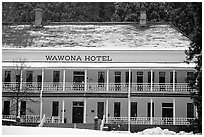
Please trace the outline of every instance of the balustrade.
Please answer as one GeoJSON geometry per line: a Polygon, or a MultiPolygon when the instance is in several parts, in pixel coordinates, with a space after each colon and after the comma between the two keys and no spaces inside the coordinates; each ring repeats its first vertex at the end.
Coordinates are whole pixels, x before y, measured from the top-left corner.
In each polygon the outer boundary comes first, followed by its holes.
{"type": "MultiPolygon", "coordinates": [[[[187,92],[191,92],[195,91],[195,90],[189,87],[187,83],[175,83],[175,91],[173,91],[173,84],[171,83],[153,83],[152,88],[154,93],[155,92],[180,92],[178,93],[187,92]]],[[[63,82],[44,82],[44,84],[43,91],[47,92],[58,91],[63,91],[63,82]]],[[[39,82],[22,82],[22,91],[29,91],[36,92],[40,91],[42,87],[41,88],[42,84],[39,82]]],[[[151,92],[151,85],[148,83],[131,83],[131,92],[151,92]]],[[[125,83],[109,83],[109,91],[114,92],[128,92],[129,86],[129,84],[125,83]]],[[[65,85],[65,91],[83,91],[85,90],[85,86],[84,83],[78,83],[70,82],[66,82],[65,85]]],[[[105,92],[107,88],[107,84],[103,83],[87,83],[87,91],[92,91],[94,92],[99,91],[103,91],[105,92]]],[[[2,87],[3,85],[3,91],[8,91],[6,92],[13,91],[17,91],[18,87],[19,89],[20,84],[16,82],[3,82],[2,87]]]]}

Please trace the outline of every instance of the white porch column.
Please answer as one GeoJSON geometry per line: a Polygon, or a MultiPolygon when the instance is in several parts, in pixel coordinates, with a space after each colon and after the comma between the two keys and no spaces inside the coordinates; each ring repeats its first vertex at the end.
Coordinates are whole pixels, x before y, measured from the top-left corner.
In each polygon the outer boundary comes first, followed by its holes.
{"type": "Polygon", "coordinates": [[[153,91],[153,70],[151,68],[151,86],[150,91],[153,91]]]}
{"type": "Polygon", "coordinates": [[[175,70],[173,70],[173,91],[175,91],[175,70]]]}
{"type": "Polygon", "coordinates": [[[85,69],[85,91],[87,91],[87,69],[85,69]]]}
{"type": "Polygon", "coordinates": [[[63,73],[63,91],[65,91],[65,84],[66,84],[65,82],[66,78],[65,80],[66,76],[66,72],[64,68],[63,73]]]}
{"type": "Polygon", "coordinates": [[[153,122],[153,118],[152,114],[153,110],[153,106],[152,102],[153,102],[151,97],[150,102],[150,123],[152,126],[153,122]]]}
{"type": "Polygon", "coordinates": [[[86,115],[87,103],[87,99],[85,97],[84,104],[84,119],[83,123],[86,123],[86,115]]]}
{"type": "Polygon", "coordinates": [[[173,99],[173,125],[175,125],[175,113],[176,115],[175,109],[176,111],[175,106],[176,108],[175,103],[175,99],[173,99]]]}
{"type": "Polygon", "coordinates": [[[64,106],[64,98],[62,101],[62,123],[64,123],[64,109],[65,111],[64,106]]]}
{"type": "Polygon", "coordinates": [[[106,101],[106,123],[108,123],[108,98],[106,101]]]}
{"type": "Polygon", "coordinates": [[[42,78],[41,87],[40,100],[40,118],[41,120],[43,116],[42,111],[43,103],[42,98],[42,94],[44,87],[44,68],[42,68],[41,72],[42,78]]]}
{"type": "Polygon", "coordinates": [[[23,82],[23,68],[21,68],[20,73],[20,92],[22,90],[23,82]]]}
{"type": "Polygon", "coordinates": [[[130,118],[131,114],[131,102],[130,98],[131,86],[131,69],[129,69],[129,80],[128,93],[128,131],[130,131],[130,129],[131,127],[130,128],[131,124],[130,118]]]}
{"type": "Polygon", "coordinates": [[[109,91],[109,69],[107,69],[107,82],[106,89],[107,87],[106,91],[109,91]]]}

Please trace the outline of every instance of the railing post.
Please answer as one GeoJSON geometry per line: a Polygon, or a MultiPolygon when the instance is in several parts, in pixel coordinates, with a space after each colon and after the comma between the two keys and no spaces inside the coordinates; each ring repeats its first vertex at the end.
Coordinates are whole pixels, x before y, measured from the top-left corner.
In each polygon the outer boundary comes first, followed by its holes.
{"type": "Polygon", "coordinates": [[[83,123],[86,123],[86,115],[87,103],[87,99],[85,97],[84,104],[84,119],[83,123]]]}
{"type": "Polygon", "coordinates": [[[107,82],[106,89],[107,87],[106,91],[109,91],[109,69],[107,69],[107,82]]]}
{"type": "Polygon", "coordinates": [[[152,107],[153,106],[152,102],[153,102],[151,97],[150,102],[150,123],[152,126],[153,122],[153,118],[152,113],[153,112],[152,107]]]}
{"type": "Polygon", "coordinates": [[[106,123],[108,123],[108,98],[106,101],[106,123]]]}
{"type": "Polygon", "coordinates": [[[176,104],[175,103],[175,99],[173,99],[173,125],[175,125],[175,113],[176,115],[175,108],[176,104]]]}
{"type": "Polygon", "coordinates": [[[151,68],[151,86],[150,90],[152,93],[153,89],[153,70],[151,68]]]}
{"type": "Polygon", "coordinates": [[[41,87],[40,98],[40,119],[42,119],[42,102],[43,104],[42,99],[42,94],[44,87],[44,68],[42,68],[42,75],[41,73],[42,77],[41,87]]]}
{"type": "Polygon", "coordinates": [[[54,123],[54,115],[52,118],[52,123],[54,123]]]}
{"type": "Polygon", "coordinates": [[[175,70],[173,70],[173,92],[175,92],[175,70]]]}
{"type": "Polygon", "coordinates": [[[85,88],[85,91],[87,91],[87,69],[85,69],[85,86],[84,84],[85,88]]]}
{"type": "Polygon", "coordinates": [[[128,131],[130,131],[131,126],[130,128],[131,124],[130,126],[131,123],[130,118],[131,114],[130,116],[131,110],[131,102],[130,98],[131,94],[130,96],[131,88],[131,70],[129,67],[129,80],[128,93],[128,131]]]}
{"type": "Polygon", "coordinates": [[[65,113],[64,106],[64,98],[62,101],[62,123],[64,123],[64,111],[65,113]]]}
{"type": "Polygon", "coordinates": [[[63,71],[63,91],[65,91],[65,82],[66,78],[65,80],[66,76],[66,72],[64,68],[63,71]]]}

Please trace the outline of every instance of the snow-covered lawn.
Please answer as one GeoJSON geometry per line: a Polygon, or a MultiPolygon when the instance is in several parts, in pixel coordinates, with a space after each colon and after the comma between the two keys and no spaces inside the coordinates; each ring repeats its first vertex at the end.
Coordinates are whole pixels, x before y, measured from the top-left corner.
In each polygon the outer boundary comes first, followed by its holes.
{"type": "Polygon", "coordinates": [[[84,129],[68,128],[57,128],[39,127],[28,127],[10,126],[2,126],[2,134],[5,135],[92,135],[90,136],[98,135],[119,136],[123,136],[125,135],[126,137],[138,135],[193,135],[193,133],[192,132],[188,133],[181,131],[179,133],[173,132],[175,131],[170,131],[167,129],[163,129],[163,130],[159,127],[148,129],[146,129],[143,131],[135,133],[131,133],[127,131],[101,131],[84,129]]]}

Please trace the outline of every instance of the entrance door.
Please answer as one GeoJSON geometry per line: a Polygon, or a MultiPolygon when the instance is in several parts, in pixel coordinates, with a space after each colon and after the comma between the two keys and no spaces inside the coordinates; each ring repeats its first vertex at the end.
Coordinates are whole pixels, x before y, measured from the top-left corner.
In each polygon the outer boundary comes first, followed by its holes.
{"type": "Polygon", "coordinates": [[[120,71],[116,71],[115,74],[115,91],[120,91],[121,89],[121,83],[120,85],[121,81],[121,72],[120,71]]]}
{"type": "Polygon", "coordinates": [[[137,102],[131,102],[131,117],[137,117],[137,102]]]}
{"type": "Polygon", "coordinates": [[[173,116],[173,103],[162,103],[162,115],[164,124],[173,124],[173,118],[172,120],[173,116]]]}
{"type": "Polygon", "coordinates": [[[160,87],[160,91],[165,91],[165,72],[159,72],[159,81],[160,87]]]}
{"type": "Polygon", "coordinates": [[[73,85],[74,83],[73,87],[74,85],[74,90],[84,90],[84,83],[85,85],[84,81],[85,77],[85,73],[82,71],[74,71],[73,74],[73,85]]]}
{"type": "Polygon", "coordinates": [[[98,119],[103,119],[104,111],[104,102],[98,102],[98,109],[97,113],[98,119]]]}
{"type": "Polygon", "coordinates": [[[83,119],[84,109],[84,102],[73,102],[73,106],[72,117],[72,123],[83,123],[83,119]]]}

